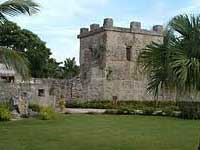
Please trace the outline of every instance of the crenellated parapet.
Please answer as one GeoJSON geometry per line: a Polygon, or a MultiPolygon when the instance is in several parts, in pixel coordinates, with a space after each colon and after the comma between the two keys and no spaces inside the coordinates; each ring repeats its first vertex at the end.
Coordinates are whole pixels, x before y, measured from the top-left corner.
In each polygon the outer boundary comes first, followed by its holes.
{"type": "MultiPolygon", "coordinates": [[[[87,28],[81,28],[79,37],[80,41],[80,76],[83,93],[83,99],[88,100],[120,100],[124,101],[141,100],[153,100],[153,96],[148,94],[146,91],[146,83],[147,79],[145,77],[137,68],[137,64],[138,56],[139,52],[152,42],[159,43],[163,43],[163,26],[159,25],[155,25],[149,30],[143,29],[141,22],[133,21],[130,22],[129,27],[120,27],[115,25],[113,18],[105,18],[102,25],[94,23],[87,28]]],[[[171,95],[166,94],[161,98],[166,99],[171,99],[171,95]]]]}
{"type": "Polygon", "coordinates": [[[130,22],[130,28],[120,27],[114,26],[114,22],[112,18],[105,18],[103,24],[103,26],[99,26],[101,25],[95,23],[90,25],[90,29],[88,28],[81,28],[80,31],[80,35],[79,33],[78,38],[80,38],[92,35],[100,32],[107,31],[111,31],[122,32],[138,34],[145,34],[154,36],[163,36],[163,29],[164,29],[162,25],[154,25],[151,30],[142,29],[141,26],[141,22],[133,21],[130,22]]]}

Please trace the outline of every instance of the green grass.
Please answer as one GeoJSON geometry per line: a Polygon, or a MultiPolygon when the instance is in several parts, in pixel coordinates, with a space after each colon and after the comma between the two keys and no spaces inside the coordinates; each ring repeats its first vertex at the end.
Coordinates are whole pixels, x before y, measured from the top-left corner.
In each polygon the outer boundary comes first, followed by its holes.
{"type": "Polygon", "coordinates": [[[42,121],[34,119],[31,119],[13,122],[6,122],[0,123],[0,150],[197,150],[200,132],[200,121],[182,120],[174,118],[161,117],[127,116],[92,115],[67,115],[53,121],[42,121]]]}

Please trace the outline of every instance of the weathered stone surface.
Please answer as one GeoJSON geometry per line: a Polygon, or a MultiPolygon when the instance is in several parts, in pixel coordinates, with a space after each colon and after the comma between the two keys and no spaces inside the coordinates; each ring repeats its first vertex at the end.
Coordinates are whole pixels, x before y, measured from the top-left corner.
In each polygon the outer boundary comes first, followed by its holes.
{"type": "Polygon", "coordinates": [[[32,109],[28,109],[28,116],[31,117],[36,117],[40,114],[38,112],[34,112],[32,109]]]}
{"type": "Polygon", "coordinates": [[[20,117],[21,115],[15,110],[14,109],[11,113],[12,120],[13,119],[20,119],[20,117]]]}
{"type": "MultiPolygon", "coordinates": [[[[81,34],[78,36],[80,39],[80,54],[81,80],[83,88],[83,95],[84,99],[89,100],[113,100],[113,97],[117,97],[118,100],[124,100],[128,101],[133,100],[152,100],[154,99],[153,95],[148,94],[146,90],[147,83],[147,79],[143,74],[139,72],[137,65],[137,58],[139,53],[145,46],[153,41],[158,43],[162,43],[163,39],[162,26],[155,26],[153,31],[141,29],[141,22],[131,22],[130,28],[114,27],[112,19],[105,19],[104,22],[103,28],[101,27],[97,30],[88,32],[87,34],[81,34]],[[127,51],[129,51],[129,57],[127,52],[127,51]]],[[[174,96],[166,92],[166,94],[159,95],[159,99],[173,100],[174,96]]]]}
{"type": "Polygon", "coordinates": [[[112,28],[113,26],[113,19],[111,18],[107,18],[103,20],[105,21],[104,22],[103,27],[108,28],[112,28]]]}
{"type": "Polygon", "coordinates": [[[79,76],[70,80],[66,80],[46,79],[33,79],[32,81],[24,83],[14,83],[0,82],[0,103],[3,102],[8,102],[11,100],[13,106],[17,107],[21,115],[27,115],[28,113],[28,105],[29,103],[38,104],[44,106],[48,106],[57,107],[57,103],[60,99],[62,96],[67,101],[74,100],[78,100],[82,99],[82,87],[79,76]]]}
{"type": "Polygon", "coordinates": [[[141,28],[141,23],[140,22],[136,22],[134,21],[130,23],[130,30],[133,31],[139,31],[141,28]]]}

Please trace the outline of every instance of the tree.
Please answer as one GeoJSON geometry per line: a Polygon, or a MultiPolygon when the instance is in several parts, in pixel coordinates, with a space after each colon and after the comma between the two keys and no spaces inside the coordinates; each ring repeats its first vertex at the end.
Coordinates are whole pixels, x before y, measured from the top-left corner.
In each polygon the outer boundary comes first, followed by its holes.
{"type": "Polygon", "coordinates": [[[80,71],[79,68],[79,67],[76,63],[75,58],[69,59],[71,58],[67,58],[64,62],[64,68],[63,66],[64,74],[64,78],[69,79],[70,79],[78,75],[80,71]]]}
{"type": "Polygon", "coordinates": [[[196,92],[200,90],[200,75],[199,77],[200,71],[200,15],[198,16],[190,15],[192,16],[184,15],[180,15],[173,18],[170,22],[166,30],[166,34],[165,34],[163,44],[152,43],[145,48],[140,54],[138,60],[140,66],[142,66],[143,71],[147,73],[148,79],[148,85],[147,90],[152,93],[156,96],[159,94],[160,89],[165,88],[163,87],[169,86],[172,88],[177,89],[179,94],[184,93],[196,92]]]}
{"type": "Polygon", "coordinates": [[[26,14],[31,15],[38,12],[39,10],[39,5],[31,0],[9,0],[1,4],[0,5],[0,21],[2,22],[7,20],[6,14],[7,15],[12,17],[20,14],[26,14]]]}
{"type": "Polygon", "coordinates": [[[21,29],[18,25],[12,22],[6,21],[5,20],[4,24],[0,24],[0,46],[7,47],[15,50],[24,54],[24,56],[29,62],[29,68],[30,72],[33,77],[48,77],[47,75],[48,69],[47,71],[49,64],[49,58],[51,54],[51,53],[50,49],[46,47],[46,43],[41,40],[37,35],[25,29],[21,29]]]}
{"type": "MultiPolygon", "coordinates": [[[[7,21],[6,15],[11,16],[15,16],[21,14],[26,14],[31,15],[39,11],[39,5],[34,2],[31,0],[9,0],[1,4],[0,5],[0,22],[1,24],[7,21]]],[[[1,46],[0,49],[0,63],[6,64],[7,68],[12,68],[14,69],[22,75],[22,77],[27,77],[28,73],[28,69],[26,61],[22,56],[11,48],[1,46]]]]}
{"type": "Polygon", "coordinates": [[[61,62],[57,62],[54,58],[50,58],[48,61],[48,63],[47,63],[45,71],[46,73],[45,77],[52,78],[64,79],[63,78],[63,72],[64,72],[62,67],[60,65],[63,63],[61,62]]]}
{"type": "Polygon", "coordinates": [[[172,30],[167,30],[164,32],[164,36],[163,43],[160,44],[153,42],[149,45],[148,45],[143,49],[139,55],[138,60],[138,62],[143,72],[147,74],[148,78],[148,82],[147,89],[148,92],[153,93],[154,96],[157,97],[160,91],[163,87],[170,86],[169,81],[172,80],[173,80],[173,71],[172,73],[169,67],[170,59],[169,55],[170,55],[171,48],[170,47],[170,42],[174,40],[175,38],[172,32],[172,30]]]}
{"type": "MultiPolygon", "coordinates": [[[[64,74],[64,78],[69,79],[71,79],[77,76],[78,75],[79,75],[80,70],[78,65],[76,65],[76,63],[75,58],[69,59],[71,58],[67,58],[64,62],[64,68],[63,66],[64,74]]],[[[72,100],[73,94],[73,80],[70,80],[70,94],[72,100]]]]}

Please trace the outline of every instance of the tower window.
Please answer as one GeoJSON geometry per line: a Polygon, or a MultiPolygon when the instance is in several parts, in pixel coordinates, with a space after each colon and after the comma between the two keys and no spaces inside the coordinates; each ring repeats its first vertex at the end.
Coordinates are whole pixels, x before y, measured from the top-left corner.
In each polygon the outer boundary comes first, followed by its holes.
{"type": "Polygon", "coordinates": [[[38,92],[38,96],[41,97],[45,97],[45,90],[43,89],[39,89],[38,92]]]}
{"type": "Polygon", "coordinates": [[[87,78],[87,74],[88,73],[84,72],[83,77],[84,80],[88,79],[87,78]]]}
{"type": "Polygon", "coordinates": [[[126,59],[129,61],[131,61],[131,47],[129,45],[126,49],[126,59]]]}

